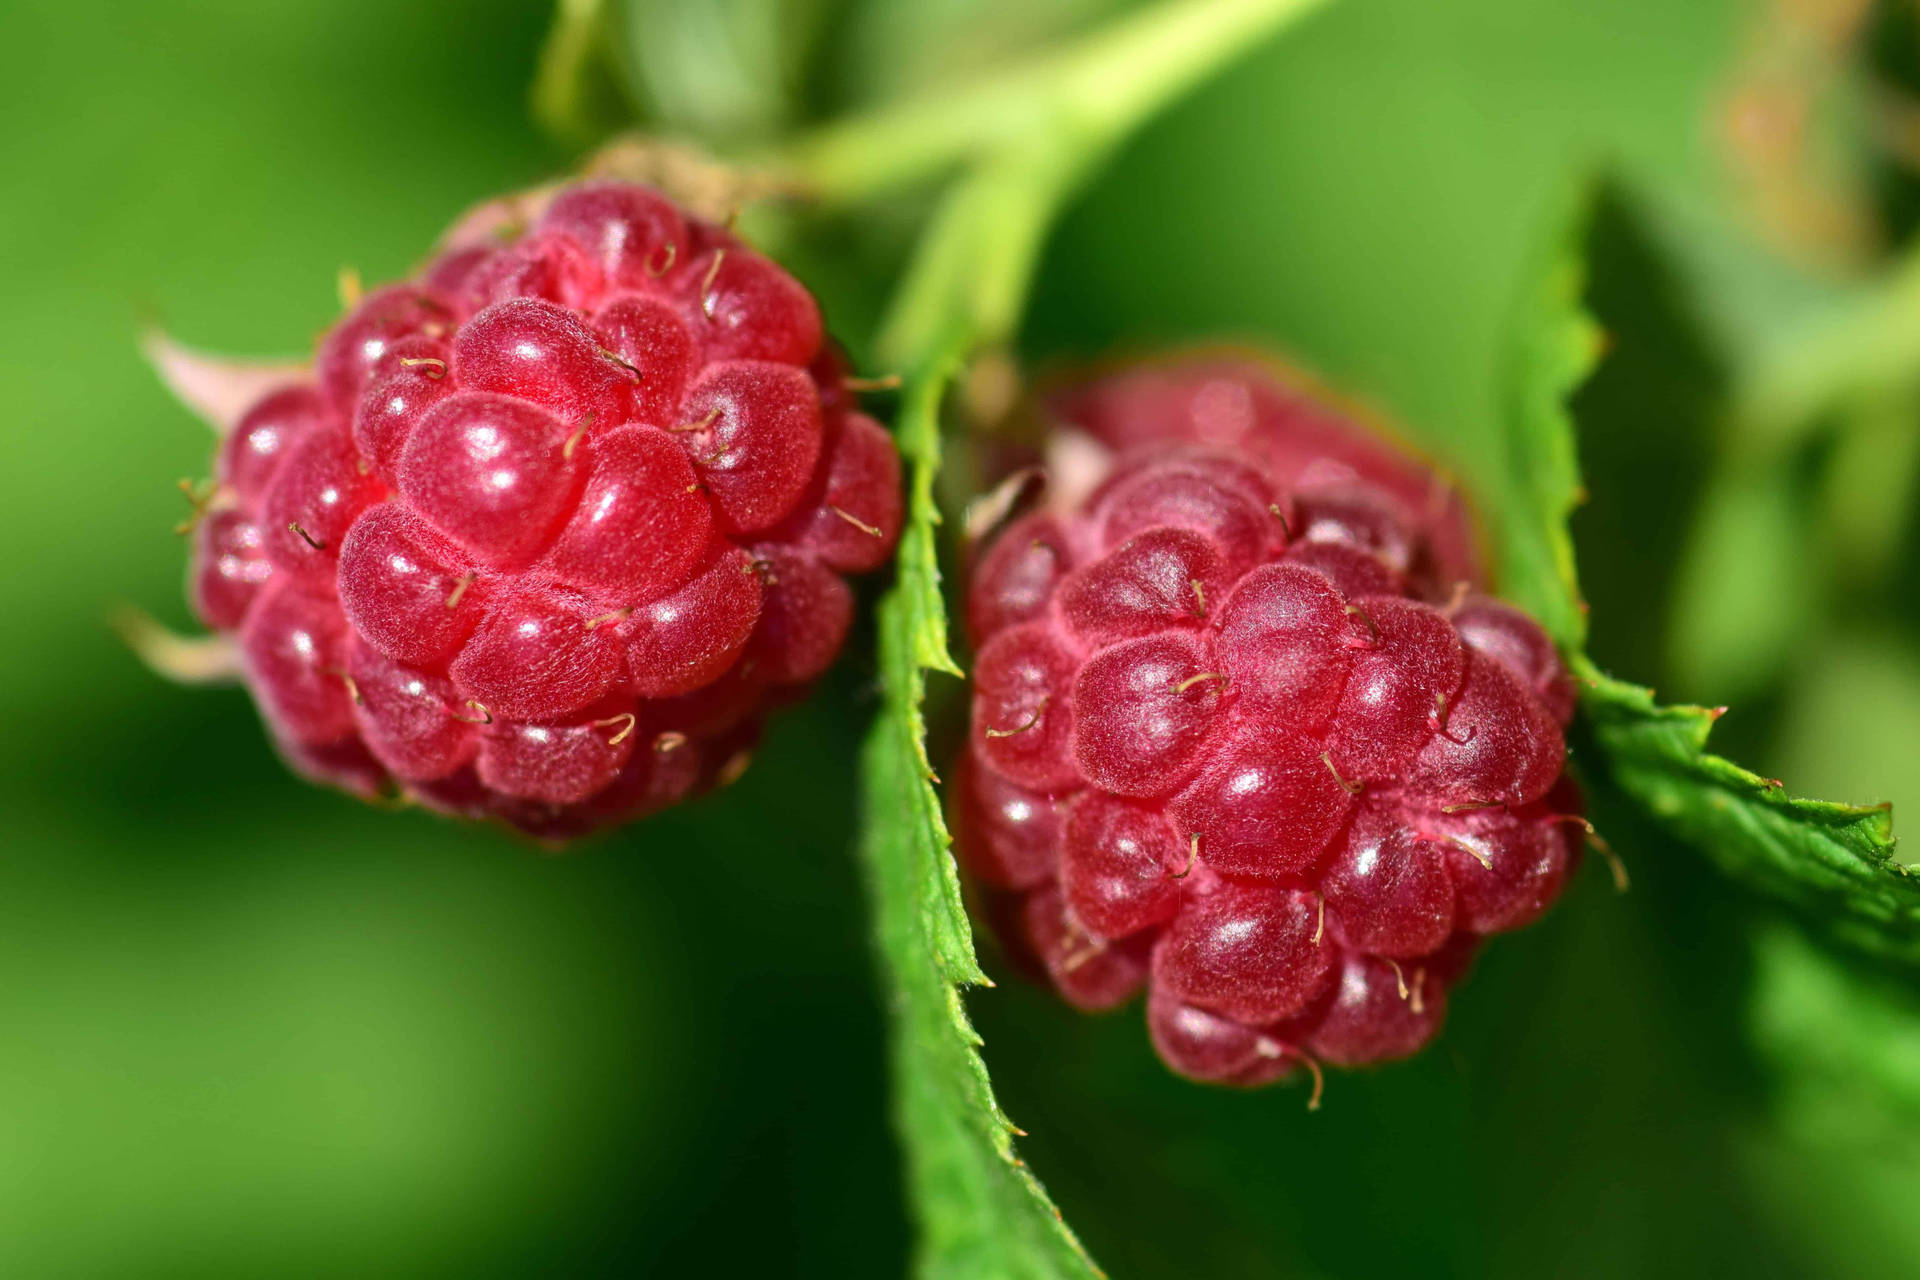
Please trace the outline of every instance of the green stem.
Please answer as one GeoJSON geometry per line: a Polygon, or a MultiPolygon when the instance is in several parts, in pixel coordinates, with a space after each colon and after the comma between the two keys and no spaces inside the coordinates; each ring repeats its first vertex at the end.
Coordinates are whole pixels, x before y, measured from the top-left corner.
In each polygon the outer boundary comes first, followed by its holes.
{"type": "Polygon", "coordinates": [[[769,167],[790,174],[828,204],[855,203],[935,176],[970,157],[1020,147],[1038,138],[1054,144],[1064,137],[1078,137],[1082,155],[1095,155],[1233,56],[1329,0],[1167,0],[1063,49],[1040,57],[957,92],[888,106],[873,114],[825,126],[759,161],[769,167]]]}
{"type": "Polygon", "coordinates": [[[918,353],[948,344],[942,340],[957,332],[962,357],[1010,335],[1017,324],[1045,231],[1068,186],[1062,179],[1068,166],[1042,164],[1035,152],[1023,152],[986,162],[952,187],[931,219],[874,345],[881,362],[896,367],[912,367],[918,353]]]}

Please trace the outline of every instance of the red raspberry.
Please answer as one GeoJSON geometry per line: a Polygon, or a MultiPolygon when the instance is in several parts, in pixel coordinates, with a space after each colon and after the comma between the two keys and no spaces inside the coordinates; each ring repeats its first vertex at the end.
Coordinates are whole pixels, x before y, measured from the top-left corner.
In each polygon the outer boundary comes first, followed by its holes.
{"type": "Polygon", "coordinates": [[[642,185],[589,181],[511,211],[532,225],[503,241],[500,209],[467,219],[417,279],[369,292],[319,343],[311,378],[270,392],[243,415],[217,460],[218,488],[195,544],[191,597],[207,626],[238,634],[247,681],[282,752],[298,771],[366,795],[397,786],[429,806],[562,839],[674,802],[737,769],[764,713],[820,674],[837,654],[853,617],[845,575],[886,561],[901,525],[900,463],[887,432],[853,406],[811,295],[776,265],[642,185]]]}
{"type": "Polygon", "coordinates": [[[1352,1067],[1413,1054],[1439,1031],[1447,994],[1483,936],[1529,924],[1554,900],[1577,859],[1578,796],[1562,775],[1573,688],[1550,640],[1525,614],[1473,591],[1479,576],[1465,510],[1451,491],[1317,394],[1255,362],[1208,358],[1152,364],[1059,394],[1050,405],[1065,427],[1052,506],[1012,521],[976,558],[966,608],[977,651],[970,745],[956,774],[958,847],[1012,950],[1083,1009],[1112,1007],[1146,987],[1149,1032],[1171,1068],[1195,1079],[1258,1086],[1324,1061],[1352,1067]]]}

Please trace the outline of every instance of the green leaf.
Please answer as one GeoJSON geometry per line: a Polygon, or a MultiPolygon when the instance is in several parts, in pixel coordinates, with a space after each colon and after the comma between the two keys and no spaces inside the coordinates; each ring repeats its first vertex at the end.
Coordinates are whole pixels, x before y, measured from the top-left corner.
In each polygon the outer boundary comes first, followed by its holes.
{"type": "Polygon", "coordinates": [[[1573,423],[1566,402],[1598,356],[1597,328],[1582,311],[1580,251],[1586,225],[1583,200],[1561,224],[1521,303],[1511,339],[1505,431],[1509,455],[1508,480],[1501,495],[1502,563],[1507,593],[1539,617],[1569,656],[1598,758],[1585,763],[1604,772],[1681,837],[1702,849],[1728,874],[1815,916],[1838,935],[1873,953],[1920,963],[1920,880],[1893,859],[1890,806],[1863,807],[1790,797],[1780,786],[1705,750],[1718,710],[1660,706],[1650,692],[1601,673],[1583,653],[1585,626],[1567,521],[1581,495],[1573,423]]]}
{"type": "Polygon", "coordinates": [[[1651,691],[1605,677],[1585,659],[1578,659],[1574,671],[1585,685],[1581,703],[1613,779],[1682,837],[1706,851],[1723,870],[1774,897],[1812,913],[1838,935],[1871,952],[1920,964],[1920,880],[1893,858],[1891,805],[1861,806],[1790,797],[1780,785],[1706,751],[1707,737],[1720,712],[1692,706],[1664,707],[1654,701],[1651,691]]]}
{"type": "Polygon", "coordinates": [[[932,489],[940,461],[940,414],[945,392],[974,350],[1012,328],[1040,235],[1060,191],[1016,156],[959,180],[936,211],[876,346],[908,369],[897,424],[897,442],[910,471],[907,517],[897,558],[897,579],[878,609],[878,649],[883,705],[864,752],[865,810],[863,846],[890,1006],[896,1122],[906,1151],[912,1200],[920,1224],[918,1271],[924,1276],[1056,1279],[1102,1276],[1041,1186],[1013,1152],[1014,1127],[998,1106],[959,987],[990,982],[978,964],[925,741],[926,672],[963,675],[950,653],[936,532],[941,520],[932,489]]]}
{"type": "Polygon", "coordinates": [[[959,364],[966,334],[955,329],[908,382],[900,420],[900,444],[913,469],[908,528],[902,538],[898,579],[879,607],[879,649],[885,703],[864,751],[867,817],[863,847],[877,915],[877,932],[890,995],[896,1118],[908,1155],[912,1199],[920,1219],[919,1270],[926,1275],[965,1277],[1032,1277],[1038,1280],[1101,1275],[1040,1185],[1013,1153],[1014,1128],[997,1104],[959,988],[988,981],[978,963],[926,751],[922,703],[928,669],[960,675],[948,651],[934,534],[939,519],[930,488],[938,462],[938,417],[942,394],[959,364]]]}
{"type": "Polygon", "coordinates": [[[1566,398],[1590,375],[1602,352],[1601,330],[1581,305],[1586,280],[1584,259],[1576,247],[1584,241],[1590,201],[1585,191],[1570,195],[1555,220],[1560,231],[1531,273],[1510,333],[1503,386],[1504,434],[1508,462],[1506,490],[1498,506],[1501,534],[1498,550],[1501,582],[1506,593],[1533,613],[1566,651],[1580,651],[1586,639],[1586,616],[1579,590],[1569,518],[1582,499],[1575,431],[1566,398]]]}
{"type": "Polygon", "coordinates": [[[883,704],[863,754],[866,811],[863,846],[890,1005],[897,1122],[907,1153],[912,1201],[920,1224],[918,1270],[927,1276],[1067,1280],[1103,1275],[1013,1149],[1014,1129],[997,1104],[960,987],[988,982],[978,964],[925,742],[926,672],[962,675],[949,651],[939,568],[933,483],[940,461],[940,413],[946,389],[973,354],[1014,334],[1047,228],[1074,186],[1132,129],[1208,71],[1323,0],[1173,0],[1133,15],[1068,50],[997,78],[995,84],[828,129],[773,159],[829,203],[851,201],[960,168],[929,222],[874,347],[907,374],[896,432],[912,485],[895,583],[878,608],[878,642],[883,704]]]}

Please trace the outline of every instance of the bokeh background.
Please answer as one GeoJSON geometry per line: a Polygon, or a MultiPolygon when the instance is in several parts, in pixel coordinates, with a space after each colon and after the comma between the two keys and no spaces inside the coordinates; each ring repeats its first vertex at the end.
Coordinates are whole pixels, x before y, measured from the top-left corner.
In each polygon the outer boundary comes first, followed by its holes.
{"type": "MultiPolygon", "coordinates": [[[[501,834],[368,807],[294,783],[271,757],[241,693],[170,688],[137,666],[103,623],[126,600],[184,628],[176,478],[204,473],[210,440],[140,365],[133,340],[146,319],[213,350],[297,352],[331,319],[342,264],[374,281],[404,271],[456,209],[571,164],[580,140],[540,130],[526,102],[550,8],[539,0],[13,0],[0,16],[0,809],[0,1276],[898,1275],[908,1246],[854,837],[856,741],[873,705],[863,643],[809,707],[785,718],[740,786],[556,860],[501,834]]],[[[1597,182],[1592,294],[1613,354],[1577,404],[1592,502],[1575,521],[1599,661],[1674,696],[1735,705],[1719,741],[1746,762],[1829,799],[1920,801],[1920,566],[1911,514],[1920,362],[1891,357],[1798,417],[1747,413],[1747,391],[1801,324],[1897,285],[1916,211],[1905,97],[1920,51],[1905,0],[1344,0],[1189,98],[1116,156],[1050,241],[1020,354],[1041,369],[1124,346],[1231,336],[1284,344],[1447,450],[1486,435],[1507,308],[1546,217],[1577,172],[1597,182]]],[[[1334,1080],[1319,1115],[1292,1092],[1212,1093],[1166,1076],[1132,1013],[1085,1020],[1013,980],[969,998],[1024,1154],[1115,1276],[1887,1276],[1920,1270],[1920,1025],[1911,973],[1882,972],[1748,895],[1601,795],[1598,818],[1635,877],[1623,898],[1591,867],[1542,926],[1491,947],[1437,1049],[1410,1065],[1334,1080]]],[[[632,0],[627,86],[658,122],[727,142],[969,73],[1123,5],[1096,0],[632,0]]],[[[825,229],[795,259],[858,349],[900,237],[882,222],[825,229]]]]}

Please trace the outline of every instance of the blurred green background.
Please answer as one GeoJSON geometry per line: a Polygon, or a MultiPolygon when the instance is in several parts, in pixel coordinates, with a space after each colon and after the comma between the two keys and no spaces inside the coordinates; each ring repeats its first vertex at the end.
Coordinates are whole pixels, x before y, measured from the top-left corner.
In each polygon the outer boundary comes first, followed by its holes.
{"type": "MultiPolygon", "coordinates": [[[[293,782],[269,755],[242,694],[173,689],[141,670],[102,625],[111,604],[131,600],[184,627],[176,478],[203,473],[210,440],[139,364],[133,338],[147,316],[198,346],[266,355],[301,350],[333,316],[336,268],[401,273],[459,207],[572,162],[529,118],[525,97],[550,9],[534,0],[186,0],[170,5],[19,0],[0,11],[0,378],[8,408],[0,593],[0,1276],[898,1275],[910,1237],[886,1114],[882,1033],[852,840],[856,739],[872,707],[863,645],[808,708],[785,718],[742,785],[556,860],[501,834],[366,808],[293,782]]],[[[1876,287],[1917,207],[1891,144],[1861,122],[1872,97],[1793,22],[1860,6],[1697,0],[1345,0],[1193,96],[1122,152],[1057,229],[1045,258],[1022,354],[1040,367],[1150,342],[1241,336],[1286,345],[1446,448],[1494,413],[1500,328],[1543,219],[1576,170],[1611,174],[1592,235],[1593,296],[1614,350],[1577,405],[1592,503],[1575,521],[1599,661],[1674,696],[1739,703],[1721,742],[1747,762],[1830,799],[1920,801],[1919,575],[1908,508],[1918,366],[1886,372],[1755,447],[1729,406],[1770,336],[1876,287]],[[1787,172],[1879,230],[1746,216],[1773,196],[1725,139],[1729,94],[1753,68],[1816,85],[1838,168],[1787,172]]],[[[1596,817],[1635,875],[1623,898],[1591,867],[1543,926],[1490,948],[1439,1047],[1414,1064],[1332,1080],[1325,1111],[1305,1115],[1297,1092],[1212,1093],[1166,1076],[1132,1013],[1084,1020],[1015,981],[969,998],[1024,1154],[1114,1276],[1887,1276],[1920,1270],[1920,1045],[1911,974],[1877,973],[1764,907],[1601,795],[1596,817]]],[[[736,139],[989,64],[1114,6],[1094,0],[637,0],[621,9],[635,87],[667,123],[736,139]]],[[[795,258],[857,347],[896,237],[841,226],[795,258]]],[[[1839,51],[1901,49],[1902,26],[1885,15],[1839,51]]]]}

